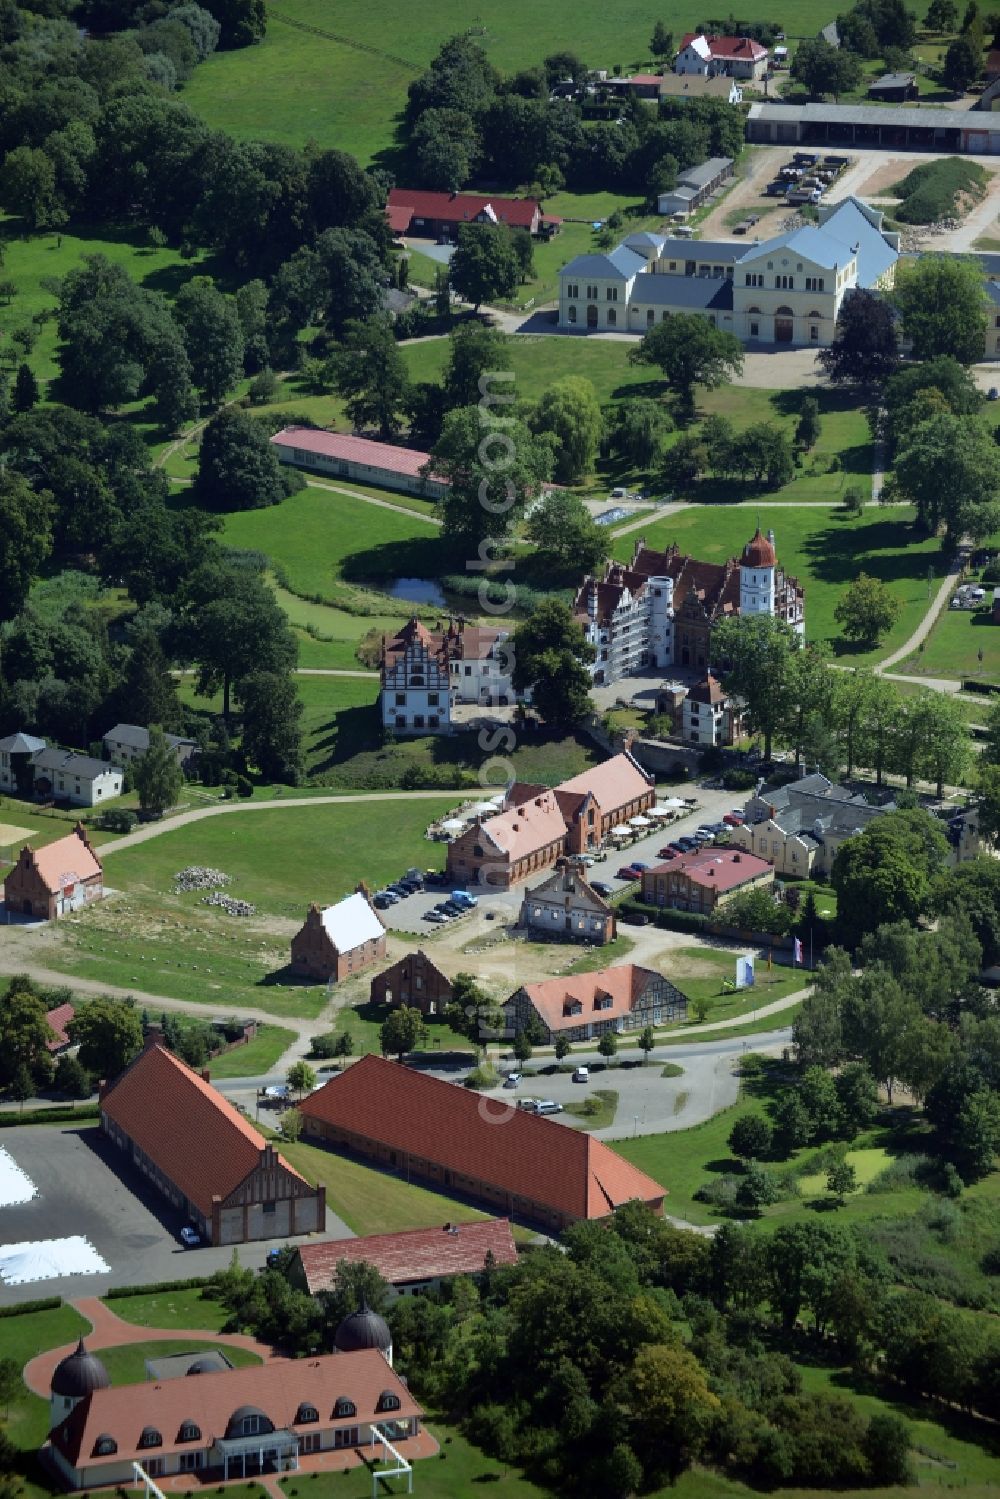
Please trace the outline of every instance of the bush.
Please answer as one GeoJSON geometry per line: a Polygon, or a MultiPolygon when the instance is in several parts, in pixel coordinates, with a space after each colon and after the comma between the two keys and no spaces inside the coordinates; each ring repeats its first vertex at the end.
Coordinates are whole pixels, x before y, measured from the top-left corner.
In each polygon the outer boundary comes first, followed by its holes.
{"type": "Polygon", "coordinates": [[[48,1310],[57,1309],[63,1305],[63,1299],[60,1295],[26,1301],[18,1304],[0,1307],[0,1318],[9,1318],[48,1310]]]}
{"type": "Polygon", "coordinates": [[[240,774],[236,778],[236,789],[239,796],[245,798],[249,798],[253,796],[254,790],[253,784],[246,775],[240,774]]]}
{"type": "Polygon", "coordinates": [[[499,1075],[492,1064],[484,1063],[472,1070],[465,1079],[465,1086],[472,1089],[482,1090],[496,1087],[500,1081],[499,1075]]]}
{"type": "Polygon", "coordinates": [[[134,1296],[202,1288],[210,1284],[210,1277],[202,1276],[179,1280],[169,1280],[137,1285],[113,1287],[103,1293],[103,1300],[119,1299],[134,1296]]]}
{"type": "Polygon", "coordinates": [[[136,814],[127,808],[110,808],[103,811],[97,821],[100,828],[107,831],[124,834],[131,832],[137,824],[136,814]]]}
{"type": "Polygon", "coordinates": [[[80,1107],[64,1106],[57,1106],[20,1112],[6,1111],[0,1114],[0,1128],[39,1124],[68,1123],[98,1119],[101,1112],[97,1103],[80,1107]]]}
{"type": "Polygon", "coordinates": [[[750,770],[737,767],[732,767],[724,772],[722,779],[723,785],[726,789],[735,790],[751,790],[756,786],[757,776],[750,770]]]}

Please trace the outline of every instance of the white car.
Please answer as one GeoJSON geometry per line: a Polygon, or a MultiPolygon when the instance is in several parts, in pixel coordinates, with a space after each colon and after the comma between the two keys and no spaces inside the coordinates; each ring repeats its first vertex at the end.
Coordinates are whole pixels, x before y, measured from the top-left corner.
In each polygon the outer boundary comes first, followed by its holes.
{"type": "Polygon", "coordinates": [[[516,1088],[522,1080],[522,1074],[516,1071],[507,1074],[504,1083],[504,1087],[510,1089],[516,1088]]]}
{"type": "Polygon", "coordinates": [[[200,1236],[196,1230],[189,1226],[184,1226],[180,1231],[180,1239],[185,1248],[190,1248],[199,1247],[202,1241],[200,1236]]]}
{"type": "Polygon", "coordinates": [[[572,1077],[573,1082],[582,1083],[589,1082],[589,1066],[580,1065],[576,1067],[572,1077]]]}

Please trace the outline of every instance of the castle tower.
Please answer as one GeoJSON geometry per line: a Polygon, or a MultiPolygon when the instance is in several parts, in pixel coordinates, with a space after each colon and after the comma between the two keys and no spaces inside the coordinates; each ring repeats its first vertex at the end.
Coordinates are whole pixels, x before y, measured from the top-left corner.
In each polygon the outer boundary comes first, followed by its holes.
{"type": "Polygon", "coordinates": [[[772,533],[765,537],[758,526],[753,537],[744,547],[740,560],[740,615],[775,614],[775,590],[776,556],[772,533]]]}
{"type": "Polygon", "coordinates": [[[673,579],[667,576],[651,576],[646,581],[646,597],[649,613],[649,643],[648,648],[650,665],[659,669],[670,667],[674,662],[674,636],[673,579]]]}
{"type": "Polygon", "coordinates": [[[81,1337],[76,1349],[59,1363],[53,1372],[50,1399],[50,1430],[53,1430],[65,1420],[78,1403],[95,1389],[109,1388],[111,1382],[103,1363],[94,1355],[88,1352],[81,1337]]]}

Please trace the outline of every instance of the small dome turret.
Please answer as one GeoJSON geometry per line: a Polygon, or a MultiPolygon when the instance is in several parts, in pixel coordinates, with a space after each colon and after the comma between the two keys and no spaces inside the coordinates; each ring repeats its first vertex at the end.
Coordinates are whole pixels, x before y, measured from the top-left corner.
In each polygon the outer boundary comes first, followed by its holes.
{"type": "Polygon", "coordinates": [[[338,1351],[351,1352],[366,1349],[377,1349],[387,1355],[391,1354],[392,1342],[390,1330],[384,1319],[364,1302],[359,1310],[349,1315],[339,1324],[334,1335],[334,1346],[338,1351]]]}
{"type": "Polygon", "coordinates": [[[52,1394],[71,1399],[80,1399],[95,1390],[110,1387],[111,1382],[103,1363],[95,1355],[88,1352],[81,1337],[76,1349],[59,1363],[53,1372],[51,1388],[52,1394]]]}

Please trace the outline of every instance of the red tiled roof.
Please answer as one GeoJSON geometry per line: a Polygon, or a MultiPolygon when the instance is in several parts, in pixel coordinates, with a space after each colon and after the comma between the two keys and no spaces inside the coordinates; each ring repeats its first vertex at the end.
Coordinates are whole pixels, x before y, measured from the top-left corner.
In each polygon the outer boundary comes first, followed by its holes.
{"type": "Polygon", "coordinates": [[[536,200],[497,196],[426,191],[395,187],[389,193],[387,204],[391,227],[397,228],[394,218],[399,210],[408,210],[407,227],[412,216],[458,224],[474,221],[488,206],[499,221],[511,227],[531,228],[540,205],[536,200]]]}
{"type": "Polygon", "coordinates": [[[54,1034],[51,1040],[46,1043],[47,1049],[51,1052],[57,1051],[69,1043],[67,1028],[75,1014],[74,1006],[70,1003],[64,1003],[46,1012],[47,1023],[54,1034]]]}
{"type": "Polygon", "coordinates": [[[440,1228],[421,1229],[299,1246],[298,1252],[309,1291],[313,1295],[334,1285],[339,1261],[363,1262],[374,1266],[390,1286],[460,1274],[475,1274],[483,1270],[487,1254],[498,1264],[515,1264],[517,1252],[507,1218],[489,1218],[440,1228]]]}
{"type": "Polygon", "coordinates": [[[115,1465],[145,1458],[150,1453],[138,1445],[144,1427],[156,1428],[163,1440],[155,1455],[194,1447],[210,1447],[216,1438],[224,1438],[230,1417],[242,1406],[252,1407],[268,1416],[277,1430],[295,1429],[300,1403],[316,1406],[322,1426],[330,1426],[335,1400],[346,1395],[357,1407],[357,1420],[365,1424],[376,1418],[380,1393],[391,1390],[400,1400],[400,1410],[392,1412],[392,1420],[423,1416],[422,1409],[379,1350],[363,1350],[300,1360],[280,1359],[256,1366],[99,1389],[84,1398],[52,1434],[52,1441],[75,1469],[101,1463],[94,1455],[95,1442],[102,1434],[114,1438],[118,1452],[102,1461],[115,1465]],[[202,1434],[200,1442],[182,1444],[176,1441],[181,1425],[188,1420],[197,1424],[202,1434]]]}
{"type": "Polygon", "coordinates": [[[77,881],[83,881],[102,875],[102,866],[91,845],[82,824],[78,824],[73,832],[36,850],[26,846],[36,871],[47,889],[53,894],[59,894],[62,882],[68,877],[72,877],[77,881]]]}
{"type": "Polygon", "coordinates": [[[655,784],[628,754],[620,753],[562,783],[557,788],[560,793],[577,793],[593,797],[605,815],[645,795],[655,796],[655,784]]]}
{"type": "Polygon", "coordinates": [[[762,534],[758,525],[754,535],[744,548],[741,558],[741,563],[754,568],[772,568],[776,566],[776,553],[773,543],[762,534]]]}
{"type": "Polygon", "coordinates": [[[633,1197],[659,1205],[666,1190],[587,1133],[510,1106],[506,1101],[486,1099],[474,1092],[369,1053],[302,1102],[301,1114],[449,1171],[577,1219],[602,1217],[633,1197]]]}
{"type": "Polygon", "coordinates": [[[555,978],[523,986],[524,992],[550,1031],[556,1032],[589,1023],[621,1019],[630,1014],[649,980],[656,977],[654,971],[632,964],[625,964],[601,970],[568,977],[555,978]],[[603,1008],[599,1007],[599,1000],[610,998],[612,1004],[603,1008]]]}
{"type": "Polygon", "coordinates": [[[645,73],[634,74],[625,82],[637,85],[648,85],[659,86],[661,81],[660,75],[649,74],[645,73]]]}
{"type": "MultiPolygon", "coordinates": [[[[380,442],[365,438],[326,430],[300,427],[289,427],[278,432],[270,439],[277,447],[289,449],[294,448],[326,457],[383,469],[393,473],[412,478],[421,478],[424,465],[430,461],[430,454],[422,451],[380,442]]],[[[435,482],[446,482],[438,478],[435,482]]]]}
{"type": "Polygon", "coordinates": [[[711,705],[725,702],[727,695],[719,680],[709,673],[705,679],[691,687],[687,694],[688,701],[711,705]]]}
{"type": "MultiPolygon", "coordinates": [[[[268,1142],[212,1085],[161,1045],[155,1043],[142,1052],[112,1085],[101,1101],[101,1108],[206,1217],[211,1217],[213,1195],[225,1198],[255,1169],[268,1142]]],[[[292,1176],[298,1174],[279,1154],[278,1161],[292,1176]]]]}
{"type": "Polygon", "coordinates": [[[471,839],[475,842],[491,844],[514,862],[527,854],[555,842],[562,842],[566,833],[566,824],[555,793],[545,789],[536,797],[516,805],[469,830],[461,839],[471,839]]]}
{"type": "MultiPolygon", "coordinates": [[[[754,40],[746,37],[724,36],[707,36],[703,38],[708,44],[712,57],[730,60],[759,60],[767,56],[767,49],[754,40]]],[[[682,51],[700,34],[696,33],[687,33],[682,39],[678,50],[682,51]]]]}
{"type": "Polygon", "coordinates": [[[681,855],[670,862],[655,866],[645,874],[683,874],[694,884],[724,892],[771,872],[773,866],[767,861],[741,850],[706,848],[681,855]]]}

